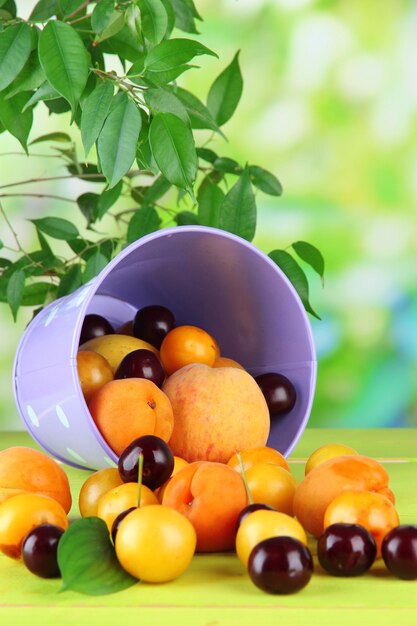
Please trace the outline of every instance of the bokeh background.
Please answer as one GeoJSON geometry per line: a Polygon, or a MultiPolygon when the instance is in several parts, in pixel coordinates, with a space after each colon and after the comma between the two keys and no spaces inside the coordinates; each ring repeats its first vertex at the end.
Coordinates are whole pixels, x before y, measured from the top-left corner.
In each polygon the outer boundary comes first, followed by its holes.
{"type": "MultiPolygon", "coordinates": [[[[245,84],[242,100],[233,118],[224,128],[230,142],[215,140],[210,146],[223,155],[260,165],[276,173],[284,186],[284,195],[278,199],[258,194],[259,218],[255,244],[266,252],[305,239],[318,247],[326,259],[325,285],[306,267],[310,282],[311,302],[323,321],[311,319],[319,362],[316,394],[309,425],[316,427],[417,427],[417,170],[417,4],[409,0],[209,0],[195,0],[204,21],[200,27],[202,42],[219,54],[221,60],[199,57],[200,70],[187,72],[179,81],[204,99],[212,81],[240,48],[240,61],[245,84]]],[[[0,305],[1,356],[0,361],[0,429],[23,428],[13,402],[11,374],[14,352],[31,312],[22,310],[15,324],[6,305],[0,305]]],[[[45,146],[32,152],[50,156],[25,158],[17,141],[3,133],[0,137],[0,185],[29,178],[64,173],[45,146]]],[[[21,241],[29,247],[34,233],[27,220],[35,216],[55,214],[83,224],[71,203],[31,198],[0,198],[21,241]]],[[[69,129],[69,117],[49,118],[42,104],[37,110],[31,138],[53,130],[69,131],[79,145],[77,129],[69,129]]],[[[74,197],[90,188],[81,181],[57,181],[20,190],[74,197]]],[[[14,246],[11,234],[0,215],[0,237],[6,245],[14,246]]],[[[17,0],[27,16],[36,2],[17,0]]]]}

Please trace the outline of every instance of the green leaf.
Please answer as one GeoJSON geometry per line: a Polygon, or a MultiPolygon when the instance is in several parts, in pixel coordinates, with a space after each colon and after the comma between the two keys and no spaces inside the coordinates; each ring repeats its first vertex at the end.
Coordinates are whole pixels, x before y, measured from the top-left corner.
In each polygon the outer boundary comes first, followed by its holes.
{"type": "Polygon", "coordinates": [[[58,287],[57,294],[57,299],[65,295],[72,293],[82,285],[82,273],[80,264],[73,264],[61,278],[60,283],[58,287]]]}
{"type": "Polygon", "coordinates": [[[195,15],[193,10],[189,3],[186,2],[186,0],[171,0],[171,4],[173,8],[175,15],[176,19],[175,23],[176,27],[185,32],[198,34],[195,24],[195,15]]]}
{"type": "Polygon", "coordinates": [[[252,183],[259,189],[265,193],[270,194],[268,195],[278,196],[282,195],[282,187],[280,182],[273,174],[266,170],[258,166],[250,165],[249,168],[249,172],[252,183]]]}
{"type": "Polygon", "coordinates": [[[86,159],[91,148],[97,139],[102,128],[105,120],[109,112],[113,97],[114,89],[111,81],[103,81],[89,95],[84,102],[82,111],[81,124],[81,133],[86,159]]]}
{"type": "Polygon", "coordinates": [[[162,86],[168,84],[174,80],[183,73],[196,66],[191,65],[187,64],[183,64],[171,68],[165,71],[159,71],[146,70],[144,74],[144,79],[152,85],[162,86]]]}
{"type": "Polygon", "coordinates": [[[25,91],[31,91],[38,88],[41,84],[45,82],[45,75],[40,65],[37,50],[36,49],[31,55],[20,73],[14,82],[12,91],[8,91],[7,99],[12,97],[18,93],[25,91]]]}
{"type": "Polygon", "coordinates": [[[145,101],[153,114],[160,113],[171,113],[183,120],[185,124],[190,125],[190,119],[184,106],[176,96],[170,92],[162,88],[155,89],[147,89],[144,94],[145,101]]]}
{"type": "Polygon", "coordinates": [[[118,105],[108,116],[99,135],[97,143],[98,152],[101,164],[102,170],[109,182],[109,188],[114,187],[119,181],[129,170],[135,158],[138,139],[142,121],[141,115],[136,105],[124,93],[124,97],[118,105]]]}
{"type": "Polygon", "coordinates": [[[303,270],[302,269],[290,254],[283,250],[274,250],[268,255],[280,268],[285,274],[291,282],[296,290],[307,312],[308,312],[318,319],[321,319],[312,308],[309,302],[309,288],[307,278],[303,270]]]}
{"type": "Polygon", "coordinates": [[[32,108],[40,101],[53,100],[59,98],[59,93],[52,87],[48,81],[45,81],[27,101],[22,111],[25,112],[27,109],[32,108]]]}
{"type": "Polygon", "coordinates": [[[156,179],[149,187],[145,188],[146,190],[144,191],[142,203],[146,205],[151,205],[165,195],[171,187],[171,183],[162,175],[159,175],[156,179]]]}
{"type": "Polygon", "coordinates": [[[50,294],[54,294],[57,290],[56,286],[46,282],[36,282],[25,286],[23,293],[21,304],[23,306],[30,306],[41,305],[45,304],[50,294]]]}
{"type": "Polygon", "coordinates": [[[134,63],[143,52],[143,47],[136,32],[134,34],[126,23],[125,26],[117,33],[100,44],[102,51],[112,54],[115,54],[127,61],[134,63]]]}
{"type": "Polygon", "coordinates": [[[77,205],[87,221],[87,227],[96,220],[97,216],[97,211],[99,198],[100,198],[99,194],[91,192],[87,192],[77,197],[77,205]]]}
{"type": "Polygon", "coordinates": [[[0,92],[0,121],[8,132],[18,139],[25,151],[27,152],[27,139],[32,126],[33,118],[32,108],[21,113],[30,95],[26,92],[15,95],[14,98],[6,99],[4,94],[0,92]]]}
{"type": "Polygon", "coordinates": [[[85,87],[89,71],[89,57],[80,35],[67,23],[57,21],[49,21],[41,33],[39,40],[39,59],[47,79],[54,88],[69,102],[74,116],[78,102],[85,87]]]}
{"type": "Polygon", "coordinates": [[[50,113],[61,114],[67,112],[71,110],[71,106],[66,99],[60,97],[58,98],[49,100],[45,100],[44,104],[48,108],[50,113]]]}
{"type": "Polygon", "coordinates": [[[169,38],[175,25],[176,17],[175,13],[170,0],[160,0],[165,9],[167,16],[167,26],[165,36],[166,39],[170,39],[169,38]]]}
{"type": "Polygon", "coordinates": [[[207,104],[208,108],[218,125],[221,126],[231,118],[239,102],[243,88],[243,81],[238,61],[239,51],[230,64],[216,79],[213,83],[208,93],[207,104]]]}
{"type": "Polygon", "coordinates": [[[198,218],[196,214],[190,211],[183,211],[176,214],[174,219],[178,226],[191,225],[199,225],[200,223],[198,218]]]}
{"type": "Polygon", "coordinates": [[[58,0],[40,0],[36,5],[30,15],[29,19],[36,22],[37,21],[41,22],[45,21],[52,16],[55,15],[58,9],[58,0]]]}
{"type": "Polygon", "coordinates": [[[225,196],[222,190],[217,185],[210,183],[208,183],[200,188],[197,196],[198,202],[198,218],[201,225],[210,226],[218,228],[220,223],[220,208],[225,196]]]}
{"type": "Polygon", "coordinates": [[[297,241],[292,244],[293,249],[300,258],[312,267],[315,272],[321,277],[323,284],[324,278],[324,268],[325,266],[324,259],[320,251],[316,247],[309,243],[304,241],[297,241]]]}
{"type": "Polygon", "coordinates": [[[86,11],[85,7],[80,8],[83,4],[83,0],[58,0],[58,6],[61,13],[62,17],[66,18],[79,8],[74,18],[75,19],[81,16],[85,15],[86,11]]]}
{"type": "Polygon", "coordinates": [[[256,226],[256,205],[254,195],[251,187],[248,169],[245,168],[235,185],[230,190],[226,195],[223,200],[220,207],[220,228],[224,230],[235,234],[251,242],[255,234],[256,226]]]}
{"type": "Polygon", "coordinates": [[[13,317],[14,321],[16,321],[17,313],[22,301],[25,281],[25,275],[22,270],[18,269],[12,273],[8,282],[7,287],[6,295],[13,317]]]}
{"type": "Polygon", "coordinates": [[[160,170],[156,162],[151,150],[149,138],[138,146],[136,154],[136,159],[138,164],[141,169],[148,170],[155,176],[159,174],[160,170]]]}
{"type": "Polygon", "coordinates": [[[102,0],[101,2],[96,4],[91,16],[91,26],[95,33],[100,34],[106,29],[110,22],[114,11],[114,0],[102,0]]]}
{"type": "Polygon", "coordinates": [[[159,113],[154,118],[150,126],[149,137],[152,153],[162,173],[168,181],[177,186],[188,191],[192,196],[192,186],[195,180],[197,173],[197,156],[192,132],[184,122],[174,115],[170,113],[159,113]]]}
{"type": "MultiPolygon", "coordinates": [[[[110,18],[105,28],[102,30],[97,38],[97,42],[102,42],[114,36],[118,33],[123,29],[125,25],[124,14],[119,11],[113,11],[110,16],[110,18]]],[[[100,4],[96,6],[101,6],[100,4]]]]}
{"type": "Polygon", "coordinates": [[[53,238],[63,240],[68,240],[76,238],[79,234],[76,226],[71,222],[63,218],[51,217],[42,218],[29,220],[35,225],[36,229],[53,238]]]}
{"type": "Polygon", "coordinates": [[[123,188],[123,182],[119,180],[119,183],[112,188],[102,192],[103,193],[99,196],[97,210],[97,219],[101,219],[109,209],[113,206],[120,196],[121,192],[123,188]]]}
{"type": "Polygon", "coordinates": [[[57,132],[48,133],[48,134],[40,136],[37,138],[31,141],[29,145],[32,145],[37,143],[53,141],[63,143],[71,143],[72,141],[70,136],[66,133],[61,132],[57,131],[57,132]]]}
{"type": "Polygon", "coordinates": [[[199,129],[210,129],[224,136],[222,132],[216,123],[206,106],[195,96],[190,92],[177,86],[175,86],[174,91],[177,98],[181,101],[185,108],[191,123],[192,128],[199,129]]]}
{"type": "Polygon", "coordinates": [[[58,563],[63,582],[61,591],[70,589],[88,595],[104,595],[125,589],[137,583],[137,580],[128,574],[119,563],[105,522],[97,517],[84,517],[73,522],[61,537],[58,546],[58,563]]]}
{"type": "Polygon", "coordinates": [[[98,251],[97,251],[88,258],[85,269],[83,275],[83,283],[87,283],[90,279],[95,277],[108,263],[107,258],[98,251]]]}
{"type": "Polygon", "coordinates": [[[218,156],[213,150],[205,148],[199,147],[195,150],[197,151],[197,156],[205,161],[209,163],[214,163],[218,157],[218,156]]]}
{"type": "Polygon", "coordinates": [[[90,182],[105,183],[106,181],[105,177],[99,172],[97,166],[91,163],[80,163],[76,164],[72,164],[67,166],[67,170],[72,174],[84,180],[88,180],[90,182]],[[82,178],[86,176],[89,178],[82,178]]]}
{"type": "Polygon", "coordinates": [[[145,37],[154,45],[160,43],[164,37],[168,26],[168,17],[167,12],[161,0],[136,0],[140,10],[141,18],[142,31],[145,37]]]}
{"type": "Polygon", "coordinates": [[[145,69],[154,73],[159,72],[164,72],[187,63],[195,57],[201,55],[208,55],[218,57],[217,54],[195,40],[187,39],[171,39],[162,42],[150,50],[145,59],[145,69]]]}
{"type": "Polygon", "coordinates": [[[238,162],[232,159],[225,157],[216,158],[213,164],[214,169],[220,172],[225,173],[230,173],[236,175],[240,175],[242,172],[242,167],[238,163],[238,162]]]}
{"type": "Polygon", "coordinates": [[[156,210],[152,207],[144,207],[135,212],[129,222],[127,233],[127,244],[132,243],[144,235],[149,234],[158,230],[161,224],[161,220],[156,210]]]}
{"type": "Polygon", "coordinates": [[[17,10],[15,0],[6,0],[6,1],[3,5],[3,10],[4,10],[14,18],[17,16],[17,10]]]}
{"type": "Polygon", "coordinates": [[[29,57],[32,45],[32,34],[31,29],[25,22],[20,22],[9,27],[0,33],[0,90],[5,89],[17,76],[23,68],[29,57]]]}

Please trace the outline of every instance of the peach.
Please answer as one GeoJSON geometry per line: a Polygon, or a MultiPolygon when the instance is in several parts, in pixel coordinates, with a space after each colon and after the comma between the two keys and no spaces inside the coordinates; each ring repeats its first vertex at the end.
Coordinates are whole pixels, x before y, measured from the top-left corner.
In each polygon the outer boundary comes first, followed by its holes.
{"type": "Polygon", "coordinates": [[[94,394],[89,404],[89,409],[92,417],[103,437],[116,454],[120,455],[127,446],[135,439],[144,435],[153,434],[168,442],[173,428],[173,413],[170,401],[163,391],[156,386],[152,381],[140,378],[128,378],[111,381],[107,383],[94,394]]]}
{"type": "Polygon", "coordinates": [[[164,490],[162,504],[173,508],[185,515],[194,526],[197,536],[197,551],[204,552],[224,551],[233,549],[235,540],[236,524],[239,513],[247,504],[247,496],[242,476],[226,465],[220,463],[199,461],[192,463],[182,469],[170,479],[164,490]]]}
{"type": "Polygon", "coordinates": [[[236,451],[259,446],[264,446],[268,437],[270,425],[269,411],[264,397],[253,377],[244,370],[229,367],[213,368],[197,362],[181,368],[169,377],[163,385],[163,390],[171,401],[174,415],[174,427],[169,443],[174,455],[179,456],[190,462],[204,460],[226,463],[236,451]]]}
{"type": "Polygon", "coordinates": [[[70,487],[67,475],[64,470],[55,460],[38,450],[23,446],[18,446],[5,449],[0,452],[0,503],[17,494],[30,492],[48,496],[59,502],[67,514],[70,510],[72,502],[70,487]]]}
{"type": "Polygon", "coordinates": [[[96,337],[84,343],[79,347],[79,351],[92,351],[101,354],[108,362],[114,374],[123,358],[129,353],[138,349],[146,349],[158,354],[157,348],[144,341],[135,337],[122,334],[112,334],[96,337]]]}
{"type": "Polygon", "coordinates": [[[317,537],[323,532],[325,511],[330,503],[340,494],[347,491],[370,491],[382,494],[393,500],[393,495],[388,486],[389,477],[383,466],[375,460],[361,455],[335,457],[322,463],[308,473],[298,486],[294,499],[294,514],[306,530],[317,537]]]}

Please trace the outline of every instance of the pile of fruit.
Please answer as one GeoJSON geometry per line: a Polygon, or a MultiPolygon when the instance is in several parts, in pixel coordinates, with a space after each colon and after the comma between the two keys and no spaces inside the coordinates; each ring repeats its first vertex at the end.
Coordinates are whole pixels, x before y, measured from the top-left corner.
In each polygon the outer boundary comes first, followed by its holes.
{"type": "Polygon", "coordinates": [[[294,593],[309,584],[313,571],[312,542],[322,569],[335,576],[355,576],[367,571],[380,556],[394,575],[409,580],[417,578],[417,525],[401,525],[385,468],[379,463],[342,444],[328,444],[316,450],[307,461],[304,478],[298,485],[283,454],[266,446],[271,420],[289,413],[297,400],[294,385],[277,371],[254,378],[231,358],[222,357],[216,340],[204,330],[193,326],[176,326],[173,314],[163,306],[140,308],[134,319],[115,332],[107,320],[97,315],[85,316],[77,362],[81,389],[97,428],[118,457],[118,466],[91,473],[80,490],[78,504],[81,518],[69,523],[67,516],[72,503],[69,481],[62,467],[44,453],[21,446],[0,451],[0,550],[8,557],[22,560],[30,571],[42,577],[63,577],[63,587],[94,594],[114,592],[141,581],[155,583],[174,580],[189,567],[195,552],[235,551],[254,584],[268,593],[294,593]]]}

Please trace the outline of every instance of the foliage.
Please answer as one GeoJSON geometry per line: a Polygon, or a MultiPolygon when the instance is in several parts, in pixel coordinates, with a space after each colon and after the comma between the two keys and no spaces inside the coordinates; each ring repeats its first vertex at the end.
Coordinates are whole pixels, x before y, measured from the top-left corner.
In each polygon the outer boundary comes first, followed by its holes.
{"type": "MultiPolygon", "coordinates": [[[[204,54],[217,58],[217,54],[189,35],[198,34],[197,23],[201,18],[192,0],[96,0],[39,0],[28,20],[19,18],[15,0],[0,0],[0,131],[11,132],[29,155],[33,144],[50,141],[66,164],[68,175],[94,183],[95,190],[78,196],[76,203],[87,222],[83,233],[71,222],[55,215],[32,220],[39,242],[39,249],[28,253],[23,249],[3,207],[0,211],[15,238],[19,256],[16,261],[0,257],[0,301],[8,303],[15,319],[20,306],[42,307],[53,299],[70,293],[95,276],[122,247],[166,225],[198,224],[220,228],[252,241],[256,230],[256,190],[279,197],[283,189],[276,176],[258,165],[241,164],[206,147],[215,133],[224,137],[222,126],[233,116],[244,88],[238,53],[209,87],[206,103],[176,83],[181,74],[194,68],[196,58],[204,54]],[[43,104],[54,116],[70,111],[72,123],[79,128],[85,154],[80,159],[69,134],[53,132],[28,142],[35,108],[43,104]],[[124,228],[122,237],[99,236],[97,226],[109,212],[124,228]],[[69,254],[62,256],[54,253],[54,239],[66,242],[69,254]],[[130,195],[132,209],[117,211],[118,200],[130,195]],[[174,193],[177,197],[175,208],[167,206],[174,193]],[[88,160],[95,146],[96,161],[88,160]],[[115,59],[123,71],[113,70],[115,59]],[[178,30],[187,33],[186,37],[178,36],[178,30]]],[[[308,312],[318,317],[309,303],[307,278],[299,263],[289,251],[275,250],[269,254],[293,282],[308,312]]],[[[323,277],[323,258],[315,247],[305,242],[294,242],[291,250],[323,277]]]]}

